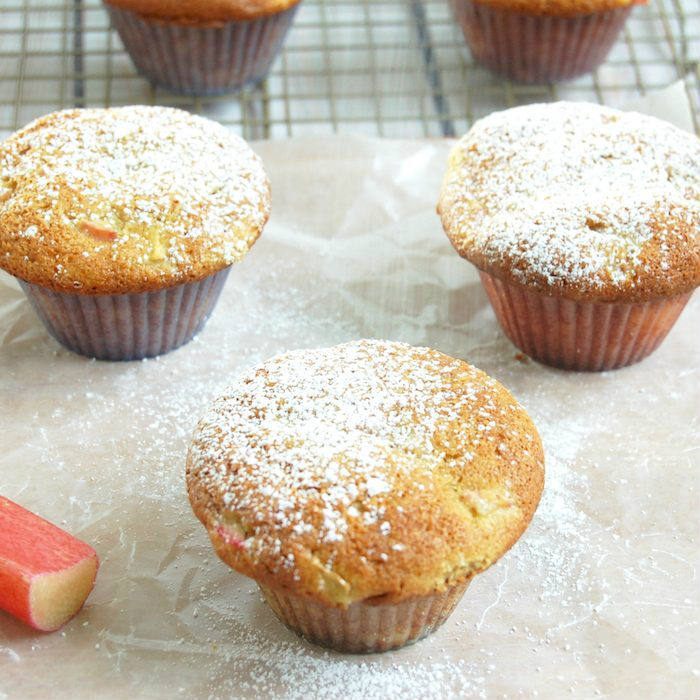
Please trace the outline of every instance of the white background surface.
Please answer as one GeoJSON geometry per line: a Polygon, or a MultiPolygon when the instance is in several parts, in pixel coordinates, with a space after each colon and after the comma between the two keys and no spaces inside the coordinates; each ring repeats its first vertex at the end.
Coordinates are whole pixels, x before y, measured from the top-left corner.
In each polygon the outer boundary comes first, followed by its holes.
{"type": "Polygon", "coordinates": [[[95,590],[81,613],[61,633],[39,635],[0,612],[0,697],[67,697],[406,698],[697,698],[700,687],[698,541],[700,358],[700,298],[696,294],[659,351],[637,366],[601,374],[568,373],[515,359],[516,350],[502,335],[472,267],[452,251],[433,210],[449,142],[400,142],[337,138],[255,144],[266,163],[273,184],[273,218],[249,256],[233,270],[211,322],[194,342],[162,358],[134,363],[102,363],[70,354],[48,336],[13,280],[0,278],[0,492],[94,544],[102,561],[95,590]],[[541,433],[546,452],[546,492],[530,528],[504,559],[475,579],[455,613],[436,634],[415,646],[375,657],[342,656],[310,646],[282,627],[262,602],[254,583],[228,569],[215,555],[203,528],[191,513],[184,486],[184,461],[190,435],[205,406],[239,370],[285,349],[329,345],[365,335],[429,345],[477,365],[504,383],[528,409],[541,433]]]}

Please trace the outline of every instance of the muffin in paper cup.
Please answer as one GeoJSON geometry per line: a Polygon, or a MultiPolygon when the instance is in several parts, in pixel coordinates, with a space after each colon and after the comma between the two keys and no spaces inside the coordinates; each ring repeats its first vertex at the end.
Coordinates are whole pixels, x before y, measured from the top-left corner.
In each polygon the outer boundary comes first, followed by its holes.
{"type": "Polygon", "coordinates": [[[235,91],[247,84],[256,83],[265,78],[282,47],[297,10],[299,0],[221,0],[217,2],[195,3],[170,0],[104,0],[112,23],[138,70],[153,83],[176,93],[198,96],[216,95],[235,91]]]}
{"type": "Polygon", "coordinates": [[[346,608],[332,607],[301,595],[260,585],[265,600],[278,618],[290,629],[313,643],[347,653],[370,653],[388,651],[416,642],[438,629],[450,615],[460,601],[468,585],[466,582],[448,587],[445,591],[416,596],[398,602],[370,601],[356,601],[346,608]]]}
{"type": "Polygon", "coordinates": [[[616,40],[634,5],[641,4],[644,0],[450,0],[454,15],[475,60],[491,70],[517,82],[526,83],[545,83],[569,79],[595,70],[605,59],[616,40]]]}
{"type": "Polygon", "coordinates": [[[643,359],[661,344],[700,281],[700,139],[656,118],[585,103],[563,103],[532,105],[495,113],[476,123],[452,151],[437,208],[444,228],[456,250],[479,269],[483,285],[505,334],[524,352],[542,363],[566,369],[595,371],[622,367],[643,359]]]}
{"type": "Polygon", "coordinates": [[[103,360],[134,360],[164,354],[188,342],[203,328],[217,301],[229,272],[228,267],[199,281],[187,282],[168,289],[134,294],[106,294],[86,295],[56,291],[20,280],[20,284],[33,308],[51,335],[63,345],[76,353],[103,360]]]}
{"type": "Polygon", "coordinates": [[[472,578],[498,560],[523,534],[540,500],[544,477],[544,459],[539,436],[529,416],[504,387],[474,367],[436,351],[388,341],[361,340],[329,348],[282,354],[246,372],[214,403],[197,426],[187,458],[187,486],[193,510],[207,530],[218,555],[235,570],[256,580],[268,605],[285,625],[310,641],[345,653],[384,652],[414,642],[436,630],[454,610],[472,578]]]}
{"type": "Polygon", "coordinates": [[[0,267],[16,277],[51,335],[72,351],[103,360],[131,360],[163,354],[187,342],[202,328],[215,305],[232,264],[241,259],[258,238],[269,216],[269,183],[261,162],[244,141],[214,122],[175,109],[135,106],[111,109],[67,110],[42,117],[0,143],[0,267]]]}
{"type": "Polygon", "coordinates": [[[559,298],[528,289],[525,285],[503,281],[485,272],[480,272],[482,283],[499,323],[510,340],[527,355],[545,364],[569,370],[599,371],[619,368],[638,362],[650,354],[661,344],[690,298],[690,292],[664,299],[632,303],[596,302],[559,298]]]}

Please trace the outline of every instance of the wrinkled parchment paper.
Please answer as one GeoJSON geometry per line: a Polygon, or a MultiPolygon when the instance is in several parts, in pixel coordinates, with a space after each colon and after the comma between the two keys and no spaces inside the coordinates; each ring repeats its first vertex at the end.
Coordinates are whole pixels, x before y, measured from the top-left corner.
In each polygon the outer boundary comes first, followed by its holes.
{"type": "MultiPolygon", "coordinates": [[[[94,544],[102,560],[97,585],[81,613],[59,633],[39,635],[0,611],[0,697],[190,697],[371,699],[376,698],[697,698],[700,693],[698,500],[700,450],[700,296],[695,296],[660,350],[639,365],[605,374],[573,374],[516,359],[516,351],[499,329],[472,267],[452,252],[433,210],[450,143],[330,138],[256,144],[273,182],[273,218],[252,253],[233,271],[214,315],[196,341],[164,357],[135,363],[102,363],[71,354],[49,337],[12,278],[0,277],[0,492],[94,544]],[[367,335],[429,345],[477,365],[509,387],[531,413],[541,433],[547,454],[545,494],[530,529],[500,562],[475,579],[454,615],[435,635],[411,647],[379,656],[353,657],[327,652],[301,641],[276,621],[251,582],[220,563],[189,507],[184,486],[184,461],[190,434],[207,404],[240,370],[285,349],[329,345],[367,335]]],[[[656,101],[682,126],[682,90],[677,86],[656,101]]]]}

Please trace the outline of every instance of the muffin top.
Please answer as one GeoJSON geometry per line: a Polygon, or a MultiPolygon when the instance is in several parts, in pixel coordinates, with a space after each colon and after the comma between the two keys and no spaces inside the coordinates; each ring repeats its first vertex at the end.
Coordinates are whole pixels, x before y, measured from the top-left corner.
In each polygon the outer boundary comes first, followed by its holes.
{"type": "Polygon", "coordinates": [[[269,183],[260,158],[239,138],[215,122],[172,108],[134,106],[108,109],[88,109],[57,112],[38,119],[0,143],[0,267],[26,281],[54,289],[85,294],[128,293],[150,291],[204,278],[241,259],[257,239],[269,216],[269,183]]]}
{"type": "Polygon", "coordinates": [[[501,279],[574,300],[643,302],[690,291],[700,283],[700,139],[660,120],[648,116],[585,103],[561,103],[528,105],[498,112],[476,122],[451,152],[438,206],[444,229],[458,252],[480,268],[501,279]]]}
{"type": "Polygon", "coordinates": [[[476,368],[430,349],[377,340],[362,340],[325,349],[293,351],[276,357],[242,375],[228,391],[215,401],[197,427],[187,459],[187,485],[194,512],[204,524],[220,557],[236,570],[272,587],[282,588],[339,608],[372,597],[391,603],[413,595],[445,590],[491,565],[518,539],[533,515],[543,487],[543,453],[538,434],[526,412],[503,386],[476,368]]]}
{"type": "Polygon", "coordinates": [[[612,9],[630,7],[640,4],[646,4],[648,0],[476,0],[476,2],[505,10],[528,14],[562,17],[571,17],[607,11],[612,9]]]}
{"type": "Polygon", "coordinates": [[[106,0],[107,4],[134,12],[142,16],[166,21],[197,25],[251,19],[279,13],[299,3],[301,0],[189,0],[185,2],[181,0],[106,0]]]}

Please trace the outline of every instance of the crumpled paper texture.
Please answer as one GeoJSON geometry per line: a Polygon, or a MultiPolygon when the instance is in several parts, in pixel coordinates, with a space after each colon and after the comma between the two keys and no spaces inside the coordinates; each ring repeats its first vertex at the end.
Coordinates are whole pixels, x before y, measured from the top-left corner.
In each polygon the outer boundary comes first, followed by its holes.
{"type": "MultiPolygon", "coordinates": [[[[71,354],[49,337],[12,278],[0,276],[0,492],[93,544],[102,559],[97,585],[81,613],[58,634],[38,634],[0,612],[0,698],[73,697],[132,698],[188,697],[369,699],[376,698],[697,698],[700,691],[699,609],[700,353],[700,296],[695,295],[660,350],[639,365],[601,374],[568,373],[522,360],[499,329],[473,268],[452,251],[433,209],[451,142],[394,142],[346,137],[254,144],[266,163],[273,184],[273,216],[259,243],[231,273],[218,307],[203,332],[190,344],[164,357],[135,363],[104,363],[71,354]],[[286,349],[329,345],[360,337],[381,337],[430,346],[473,363],[503,382],[528,409],[541,433],[546,452],[546,492],[529,530],[502,560],[474,580],[455,613],[435,635],[409,648],[372,657],[343,656],[308,645],[278,623],[251,581],[228,569],[215,555],[204,530],[191,513],[184,486],[184,461],[192,429],[208,403],[244,368],[286,349]]],[[[669,95],[660,100],[667,116],[683,121],[682,110],[669,115],[669,95]]],[[[683,97],[677,86],[670,99],[683,97]]]]}

